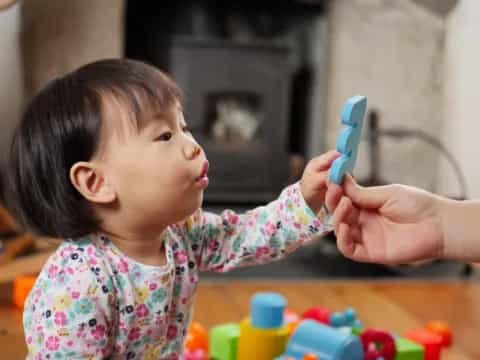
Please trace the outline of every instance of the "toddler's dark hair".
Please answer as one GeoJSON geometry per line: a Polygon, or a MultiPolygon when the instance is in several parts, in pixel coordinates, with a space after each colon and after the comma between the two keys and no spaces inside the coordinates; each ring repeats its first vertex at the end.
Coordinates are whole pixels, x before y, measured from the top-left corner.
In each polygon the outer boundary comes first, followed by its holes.
{"type": "Polygon", "coordinates": [[[72,165],[79,161],[89,161],[99,146],[102,118],[102,108],[106,96],[113,96],[129,113],[137,128],[141,126],[142,114],[147,106],[153,111],[161,111],[181,98],[180,89],[169,77],[154,67],[138,61],[122,59],[107,59],[88,64],[64,76],[51,80],[29,103],[15,132],[11,146],[10,159],[10,181],[12,197],[11,207],[19,224],[29,230],[42,235],[54,237],[69,238],[79,237],[98,230],[100,223],[88,201],[73,187],[69,178],[69,172],[72,165]]]}

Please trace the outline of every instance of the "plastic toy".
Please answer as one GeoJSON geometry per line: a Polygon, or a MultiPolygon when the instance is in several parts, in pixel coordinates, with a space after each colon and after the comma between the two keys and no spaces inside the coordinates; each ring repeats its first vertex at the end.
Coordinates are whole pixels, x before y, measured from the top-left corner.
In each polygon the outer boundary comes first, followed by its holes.
{"type": "MultiPolygon", "coordinates": [[[[238,324],[231,323],[215,326],[210,330],[209,358],[215,360],[272,360],[435,360],[439,360],[441,348],[450,344],[452,336],[450,327],[447,323],[439,321],[430,321],[424,327],[408,331],[404,337],[395,336],[389,331],[369,328],[364,329],[355,309],[351,307],[335,312],[320,306],[309,308],[302,314],[303,320],[294,312],[286,308],[286,299],[278,293],[261,292],[254,295],[251,300],[251,315],[238,324]]],[[[189,330],[185,360],[206,360],[207,352],[199,339],[207,338],[202,325],[193,322],[189,330]]]]}
{"type": "Polygon", "coordinates": [[[284,351],[288,336],[288,330],[283,321],[283,315],[286,304],[286,300],[282,295],[275,293],[258,293],[251,299],[251,318],[244,319],[240,324],[240,336],[238,342],[238,347],[237,360],[249,360],[253,359],[260,360],[271,360],[278,356],[284,351]]]}
{"type": "Polygon", "coordinates": [[[452,343],[452,333],[451,328],[448,323],[440,321],[431,321],[426,324],[425,328],[430,331],[436,333],[441,336],[442,340],[442,346],[449,347],[452,343]]]}
{"type": "Polygon", "coordinates": [[[210,357],[216,360],[235,360],[237,356],[238,338],[239,338],[240,330],[239,325],[235,323],[227,323],[229,324],[224,324],[213,327],[210,332],[210,341],[209,345],[210,351],[210,357]]]}
{"type": "Polygon", "coordinates": [[[310,319],[329,325],[332,312],[332,311],[320,306],[316,306],[308,309],[301,315],[305,319],[310,319]]]}
{"type": "Polygon", "coordinates": [[[362,328],[363,326],[362,322],[357,318],[355,309],[351,307],[346,308],[343,312],[336,311],[334,312],[323,307],[319,306],[315,306],[308,309],[302,315],[304,319],[310,319],[329,325],[336,327],[343,327],[347,326],[353,328],[362,328]]]}
{"type": "Polygon", "coordinates": [[[413,329],[406,332],[405,337],[418,343],[422,345],[425,351],[424,356],[424,360],[439,360],[441,351],[442,344],[442,340],[441,336],[433,332],[426,329],[421,328],[419,329],[413,329]]]}
{"type": "Polygon", "coordinates": [[[208,333],[206,329],[199,323],[194,320],[190,325],[188,331],[185,344],[185,347],[190,350],[194,350],[201,349],[208,353],[208,333]]]}
{"type": "Polygon", "coordinates": [[[397,352],[394,360],[424,360],[424,350],[423,346],[413,341],[400,337],[395,339],[396,350],[397,352]]]}
{"type": "Polygon", "coordinates": [[[192,350],[187,349],[184,351],[183,358],[185,360],[207,360],[209,359],[206,351],[202,349],[198,349],[192,350]]]}
{"type": "Polygon", "coordinates": [[[342,123],[346,125],[341,131],[337,140],[337,149],[342,155],[333,162],[330,173],[330,180],[338,184],[341,184],[344,174],[353,170],[356,161],[365,111],[366,109],[367,100],[365,96],[357,95],[347,100],[342,110],[341,119],[342,123]]]}
{"type": "Polygon", "coordinates": [[[285,309],[284,314],[284,323],[287,328],[288,332],[288,336],[290,336],[296,328],[300,322],[301,321],[301,317],[296,313],[288,309],[285,309]]]}
{"type": "Polygon", "coordinates": [[[33,286],[36,280],[37,276],[35,275],[19,275],[14,279],[13,284],[13,298],[12,300],[14,305],[20,309],[23,309],[25,300],[33,286]]]}
{"type": "Polygon", "coordinates": [[[370,328],[363,331],[360,336],[362,342],[365,355],[364,360],[376,360],[381,357],[384,360],[394,360],[396,353],[396,347],[395,342],[392,336],[386,331],[379,329],[372,329],[370,328]]]}
{"type": "Polygon", "coordinates": [[[282,356],[277,358],[277,360],[285,360],[289,359],[302,360],[308,354],[315,354],[321,360],[363,360],[363,348],[359,338],[354,335],[341,332],[336,329],[316,321],[310,319],[306,319],[300,323],[288,342],[286,351],[282,356]]]}

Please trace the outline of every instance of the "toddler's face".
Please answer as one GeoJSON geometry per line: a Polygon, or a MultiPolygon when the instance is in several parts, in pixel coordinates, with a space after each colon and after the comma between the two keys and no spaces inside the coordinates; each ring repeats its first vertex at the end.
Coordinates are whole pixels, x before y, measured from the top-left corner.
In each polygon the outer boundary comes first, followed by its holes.
{"type": "MultiPolygon", "coordinates": [[[[187,129],[180,104],[176,102],[161,114],[148,114],[141,129],[135,129],[128,125],[128,121],[120,121],[123,131],[109,131],[110,126],[119,126],[117,121],[106,119],[105,144],[102,150],[102,162],[106,173],[117,193],[120,210],[125,209],[127,213],[140,218],[141,225],[171,224],[184,219],[200,208],[203,198],[203,191],[208,185],[208,162],[204,152],[187,129]]],[[[106,116],[118,116],[119,112],[113,108],[106,111],[106,116]]]]}

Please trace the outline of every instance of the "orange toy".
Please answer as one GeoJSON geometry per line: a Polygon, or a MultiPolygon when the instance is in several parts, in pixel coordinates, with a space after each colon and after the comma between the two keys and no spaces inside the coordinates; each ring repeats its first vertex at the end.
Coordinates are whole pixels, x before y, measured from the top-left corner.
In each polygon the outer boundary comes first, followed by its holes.
{"type": "Polygon", "coordinates": [[[198,349],[202,349],[206,352],[208,352],[208,333],[204,326],[198,322],[192,321],[187,334],[186,341],[185,345],[187,349],[193,351],[198,349]]]}
{"type": "Polygon", "coordinates": [[[303,360],[318,360],[318,356],[314,353],[307,353],[303,356],[303,360]]]}
{"type": "Polygon", "coordinates": [[[452,341],[452,333],[451,328],[448,323],[441,321],[431,321],[426,324],[425,328],[441,336],[442,340],[442,346],[448,347],[451,345],[452,341]]]}
{"type": "Polygon", "coordinates": [[[23,310],[25,300],[33,286],[36,280],[37,276],[35,275],[22,275],[18,276],[14,279],[13,286],[13,297],[12,302],[13,300],[14,305],[23,310]]]}

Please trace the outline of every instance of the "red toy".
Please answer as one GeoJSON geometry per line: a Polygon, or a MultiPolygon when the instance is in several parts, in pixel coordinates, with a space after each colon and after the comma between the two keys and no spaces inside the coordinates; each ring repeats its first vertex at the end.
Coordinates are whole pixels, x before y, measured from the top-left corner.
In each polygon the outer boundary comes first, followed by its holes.
{"type": "Polygon", "coordinates": [[[318,306],[307,309],[303,314],[302,317],[305,319],[310,319],[323,323],[327,325],[330,325],[330,316],[331,318],[332,311],[329,310],[325,308],[318,306]]]}
{"type": "Polygon", "coordinates": [[[448,323],[441,321],[431,321],[426,324],[425,328],[428,330],[433,332],[441,336],[442,340],[442,346],[449,347],[452,343],[452,333],[451,328],[448,323]]]}
{"type": "Polygon", "coordinates": [[[442,337],[439,335],[433,332],[423,328],[413,329],[406,332],[405,337],[418,343],[424,346],[425,351],[425,355],[424,360],[439,360],[442,344],[442,337]]]}
{"type": "Polygon", "coordinates": [[[363,344],[364,352],[364,360],[377,360],[378,358],[382,358],[385,360],[394,360],[396,353],[396,349],[395,342],[392,336],[387,331],[376,329],[369,328],[364,330],[361,334],[360,337],[363,344]],[[381,344],[378,349],[377,344],[381,344]]]}

